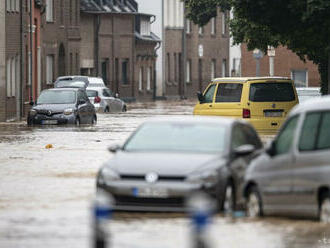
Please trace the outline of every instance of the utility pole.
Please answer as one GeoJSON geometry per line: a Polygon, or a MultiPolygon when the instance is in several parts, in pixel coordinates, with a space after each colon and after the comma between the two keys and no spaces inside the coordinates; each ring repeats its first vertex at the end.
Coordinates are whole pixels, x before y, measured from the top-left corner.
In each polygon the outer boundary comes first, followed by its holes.
{"type": "Polygon", "coordinates": [[[260,75],[260,60],[263,56],[263,55],[262,51],[258,49],[254,49],[253,52],[253,56],[256,60],[256,77],[259,77],[260,75]]]}
{"type": "Polygon", "coordinates": [[[269,74],[270,76],[274,76],[274,62],[275,54],[275,50],[273,46],[268,46],[268,49],[267,54],[269,57],[269,74]]]}

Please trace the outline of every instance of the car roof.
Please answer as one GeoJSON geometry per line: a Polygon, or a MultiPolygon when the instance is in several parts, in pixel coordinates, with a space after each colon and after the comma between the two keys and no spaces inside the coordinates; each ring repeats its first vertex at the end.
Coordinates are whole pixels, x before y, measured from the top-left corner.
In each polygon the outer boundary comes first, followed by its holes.
{"type": "Polygon", "coordinates": [[[158,117],[152,118],[143,123],[170,123],[168,124],[175,123],[184,123],[188,124],[191,123],[208,124],[206,123],[212,124],[216,124],[226,126],[230,126],[235,123],[243,123],[247,124],[247,122],[243,120],[234,118],[215,116],[177,116],[173,117],[158,117]]]}
{"type": "Polygon", "coordinates": [[[286,77],[278,77],[274,76],[276,77],[230,77],[216,78],[212,81],[216,83],[219,82],[245,82],[259,80],[268,80],[266,81],[273,80],[291,80],[290,78],[286,77]]]}
{"type": "Polygon", "coordinates": [[[311,91],[315,92],[313,91],[319,91],[320,93],[320,87],[296,87],[296,90],[299,91],[308,91],[306,92],[311,91]]]}
{"type": "Polygon", "coordinates": [[[290,116],[297,114],[299,114],[305,112],[315,111],[330,110],[330,96],[329,95],[325,96],[315,97],[307,100],[295,106],[290,113],[290,116]]]}
{"type": "Polygon", "coordinates": [[[85,91],[81,88],[73,87],[64,87],[60,88],[55,88],[45,89],[44,91],[48,90],[53,91],[61,91],[66,90],[71,91],[69,90],[74,91],[79,91],[77,90],[85,91]]]}

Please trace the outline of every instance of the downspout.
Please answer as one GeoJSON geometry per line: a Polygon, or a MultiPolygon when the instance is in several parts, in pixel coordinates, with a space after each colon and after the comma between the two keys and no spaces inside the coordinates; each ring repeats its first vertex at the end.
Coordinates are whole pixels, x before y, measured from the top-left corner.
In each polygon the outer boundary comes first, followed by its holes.
{"type": "Polygon", "coordinates": [[[186,21],[186,9],[184,4],[183,9],[183,20],[184,24],[183,26],[182,43],[182,54],[183,52],[182,61],[182,69],[183,77],[182,75],[183,85],[182,90],[183,90],[181,98],[184,99],[186,99],[186,79],[186,74],[187,67],[186,69],[187,57],[186,39],[187,22],[186,21]]]}
{"type": "Polygon", "coordinates": [[[95,55],[95,60],[94,64],[95,68],[95,75],[98,76],[99,76],[99,31],[101,22],[100,15],[98,14],[96,14],[95,27],[95,34],[94,41],[95,45],[94,49],[95,55]]]}
{"type": "Polygon", "coordinates": [[[30,0],[30,105],[33,105],[33,19],[32,4],[32,0],[30,0]]]}
{"type": "Polygon", "coordinates": [[[156,47],[154,52],[155,52],[154,66],[154,70],[153,85],[154,83],[153,92],[153,99],[155,102],[157,95],[157,72],[156,68],[157,64],[157,52],[158,50],[161,46],[161,42],[156,42],[158,43],[157,47],[156,47]]]}
{"type": "Polygon", "coordinates": [[[22,0],[20,2],[20,33],[21,31],[20,42],[20,79],[18,83],[19,91],[18,89],[19,94],[18,99],[18,110],[17,112],[18,118],[20,121],[23,117],[24,113],[24,109],[23,92],[24,94],[23,87],[23,63],[23,45],[24,33],[23,24],[24,26],[23,17],[23,7],[22,0]]]}

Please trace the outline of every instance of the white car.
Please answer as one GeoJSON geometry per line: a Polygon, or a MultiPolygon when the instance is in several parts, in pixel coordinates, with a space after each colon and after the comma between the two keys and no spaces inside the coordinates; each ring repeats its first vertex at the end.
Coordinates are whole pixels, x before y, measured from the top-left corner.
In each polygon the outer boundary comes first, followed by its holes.
{"type": "Polygon", "coordinates": [[[86,90],[88,96],[90,101],[94,106],[97,111],[110,112],[125,112],[127,111],[127,107],[125,103],[125,102],[118,98],[117,93],[115,96],[108,87],[88,87],[86,90]]]}
{"type": "Polygon", "coordinates": [[[106,87],[102,78],[98,77],[93,77],[78,75],[70,75],[68,76],[62,76],[57,78],[55,82],[55,88],[58,87],[63,87],[63,85],[69,84],[73,82],[84,82],[85,84],[85,88],[88,87],[106,87]]]}
{"type": "Polygon", "coordinates": [[[318,97],[320,97],[321,96],[320,87],[298,87],[297,89],[296,87],[298,98],[300,103],[305,101],[311,98],[318,97]]]}

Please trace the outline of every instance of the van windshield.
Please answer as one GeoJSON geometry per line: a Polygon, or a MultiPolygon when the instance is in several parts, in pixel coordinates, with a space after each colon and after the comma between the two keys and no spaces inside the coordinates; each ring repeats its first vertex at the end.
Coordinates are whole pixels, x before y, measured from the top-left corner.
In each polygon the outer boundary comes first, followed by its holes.
{"type": "Polygon", "coordinates": [[[289,83],[288,83],[266,82],[268,83],[252,83],[250,87],[250,89],[249,100],[255,102],[286,102],[293,101],[295,100],[295,96],[292,84],[290,83],[289,83]]]}

